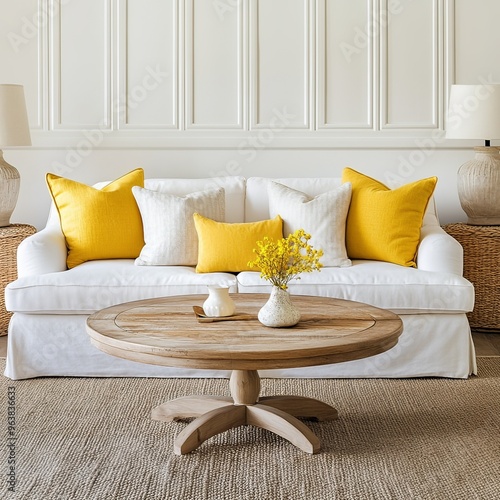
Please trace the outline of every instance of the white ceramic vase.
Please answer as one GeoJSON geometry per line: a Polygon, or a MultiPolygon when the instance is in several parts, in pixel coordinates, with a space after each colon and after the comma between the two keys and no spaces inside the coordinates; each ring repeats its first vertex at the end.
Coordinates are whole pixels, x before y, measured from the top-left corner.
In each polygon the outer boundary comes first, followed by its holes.
{"type": "Polygon", "coordinates": [[[213,317],[220,317],[231,316],[235,310],[235,305],[229,294],[229,287],[219,286],[208,286],[209,295],[203,304],[203,309],[206,316],[213,317]]]}
{"type": "Polygon", "coordinates": [[[500,225],[500,148],[496,147],[475,147],[475,158],[467,162],[461,166],[458,172],[458,194],[461,206],[468,217],[467,223],[471,225],[500,225]]]}
{"type": "Polygon", "coordinates": [[[258,314],[259,321],[266,326],[271,327],[287,327],[295,325],[299,322],[301,316],[300,311],[296,308],[292,302],[289,292],[281,289],[279,287],[273,286],[270,297],[264,306],[260,310],[258,314]]]}

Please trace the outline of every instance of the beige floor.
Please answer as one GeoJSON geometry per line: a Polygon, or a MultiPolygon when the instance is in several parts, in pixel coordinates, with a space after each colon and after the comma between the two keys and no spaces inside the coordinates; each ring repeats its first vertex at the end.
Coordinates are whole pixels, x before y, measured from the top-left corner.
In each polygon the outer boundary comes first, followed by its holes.
{"type": "Polygon", "coordinates": [[[6,357],[7,341],[7,335],[0,337],[0,357],[6,357]]]}
{"type": "Polygon", "coordinates": [[[476,356],[500,356],[500,331],[488,332],[488,333],[473,331],[473,338],[476,349],[476,356]]]}
{"type": "MultiPolygon", "coordinates": [[[[493,333],[473,332],[473,338],[476,349],[477,356],[500,356],[500,331],[496,331],[493,333]]],[[[0,336],[0,357],[6,357],[7,340],[7,336],[0,336]]]]}

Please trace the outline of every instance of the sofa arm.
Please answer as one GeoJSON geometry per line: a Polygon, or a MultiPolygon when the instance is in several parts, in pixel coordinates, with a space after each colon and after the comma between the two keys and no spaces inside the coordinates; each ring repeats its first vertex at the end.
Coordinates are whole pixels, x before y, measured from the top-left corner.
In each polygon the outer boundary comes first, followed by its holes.
{"type": "Polygon", "coordinates": [[[463,249],[459,242],[447,233],[438,225],[427,225],[422,227],[421,232],[421,237],[417,254],[417,268],[422,270],[440,272],[447,272],[463,276],[463,249]]]}
{"type": "Polygon", "coordinates": [[[67,250],[64,236],[59,228],[53,227],[47,227],[22,241],[17,250],[17,259],[18,277],[22,277],[64,271],[67,269],[66,261],[67,257],[67,250]]]}

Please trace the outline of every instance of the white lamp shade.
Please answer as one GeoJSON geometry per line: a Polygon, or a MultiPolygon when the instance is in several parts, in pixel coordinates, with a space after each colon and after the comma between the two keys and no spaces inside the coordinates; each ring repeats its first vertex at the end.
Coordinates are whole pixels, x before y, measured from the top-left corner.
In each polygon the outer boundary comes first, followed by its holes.
{"type": "Polygon", "coordinates": [[[31,146],[31,139],[23,86],[10,84],[0,84],[0,150],[4,147],[27,146],[31,146]]]}
{"type": "Polygon", "coordinates": [[[448,111],[446,137],[456,139],[478,139],[485,140],[500,139],[500,84],[489,84],[485,83],[484,85],[453,85],[451,88],[448,111]]]}

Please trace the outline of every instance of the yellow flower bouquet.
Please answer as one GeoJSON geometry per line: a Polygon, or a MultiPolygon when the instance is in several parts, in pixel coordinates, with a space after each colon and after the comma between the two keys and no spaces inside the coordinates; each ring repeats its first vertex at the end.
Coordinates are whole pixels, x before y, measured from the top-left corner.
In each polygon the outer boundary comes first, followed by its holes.
{"type": "Polygon", "coordinates": [[[319,271],[322,266],[320,259],[323,255],[323,251],[314,249],[308,242],[311,236],[302,229],[298,229],[293,233],[286,237],[276,241],[266,237],[256,243],[257,247],[254,251],[256,258],[252,261],[248,262],[248,267],[260,269],[261,277],[267,280],[275,286],[282,290],[287,290],[289,282],[293,279],[300,279],[300,273],[319,271]]]}

